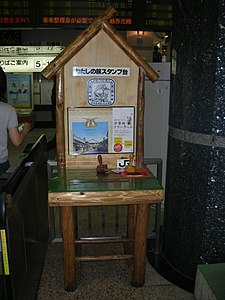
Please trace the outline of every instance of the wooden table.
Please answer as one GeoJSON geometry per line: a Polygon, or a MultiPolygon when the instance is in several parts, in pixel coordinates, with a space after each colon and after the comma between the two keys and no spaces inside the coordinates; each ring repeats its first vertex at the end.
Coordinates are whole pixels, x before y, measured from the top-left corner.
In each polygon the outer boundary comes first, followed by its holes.
{"type": "MultiPolygon", "coordinates": [[[[63,241],[64,265],[64,286],[66,291],[73,291],[77,288],[76,277],[77,268],[76,265],[78,261],[93,260],[93,257],[78,257],[75,245],[80,242],[76,240],[75,225],[75,221],[74,207],[89,206],[128,205],[127,230],[127,237],[120,241],[126,244],[126,253],[120,256],[100,257],[95,258],[104,260],[111,259],[127,259],[132,260],[132,269],[131,284],[136,287],[142,287],[145,281],[146,250],[148,221],[149,213],[149,205],[161,203],[163,198],[163,190],[157,179],[153,175],[142,177],[124,177],[119,174],[99,175],[98,177],[95,170],[80,169],[67,169],[69,170],[60,171],[56,174],[52,176],[49,191],[49,207],[61,207],[61,221],[63,241]]],[[[113,242],[109,240],[106,242],[113,242]]]]}

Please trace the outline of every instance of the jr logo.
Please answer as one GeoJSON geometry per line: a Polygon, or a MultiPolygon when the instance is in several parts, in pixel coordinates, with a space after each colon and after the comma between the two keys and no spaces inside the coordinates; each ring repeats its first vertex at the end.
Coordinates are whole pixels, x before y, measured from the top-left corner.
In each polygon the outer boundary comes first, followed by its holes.
{"type": "Polygon", "coordinates": [[[127,159],[118,159],[117,162],[117,168],[125,168],[128,164],[129,166],[129,159],[125,158],[127,159]]]}

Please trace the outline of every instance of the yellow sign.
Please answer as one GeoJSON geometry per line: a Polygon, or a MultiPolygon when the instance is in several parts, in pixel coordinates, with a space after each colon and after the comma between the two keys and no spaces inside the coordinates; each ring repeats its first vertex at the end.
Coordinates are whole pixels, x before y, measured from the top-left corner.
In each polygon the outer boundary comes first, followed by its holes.
{"type": "Polygon", "coordinates": [[[9,275],[10,274],[9,269],[8,255],[7,248],[7,244],[5,230],[0,230],[1,242],[3,257],[4,273],[5,275],[9,275]]]}

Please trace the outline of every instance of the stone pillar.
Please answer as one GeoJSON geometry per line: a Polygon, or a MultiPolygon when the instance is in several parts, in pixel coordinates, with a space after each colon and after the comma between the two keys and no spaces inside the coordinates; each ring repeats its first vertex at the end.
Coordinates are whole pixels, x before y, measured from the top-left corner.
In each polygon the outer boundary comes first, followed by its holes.
{"type": "Polygon", "coordinates": [[[197,264],[224,262],[225,258],[225,1],[178,0],[174,2],[174,29],[172,35],[172,72],[168,152],[167,173],[162,250],[164,256],[171,265],[185,276],[195,280],[197,264]]]}

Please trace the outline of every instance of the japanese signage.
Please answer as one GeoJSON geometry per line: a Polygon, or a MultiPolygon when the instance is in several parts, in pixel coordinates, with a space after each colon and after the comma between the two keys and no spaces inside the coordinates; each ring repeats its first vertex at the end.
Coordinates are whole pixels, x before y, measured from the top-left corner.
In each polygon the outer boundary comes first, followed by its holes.
{"type": "Polygon", "coordinates": [[[162,28],[168,29],[172,28],[173,24],[172,13],[172,1],[170,0],[160,0],[162,1],[156,0],[146,0],[146,5],[144,10],[145,12],[145,22],[144,26],[147,28],[154,28],[154,30],[156,30],[162,28]]]}
{"type": "Polygon", "coordinates": [[[47,26],[56,27],[58,26],[82,28],[86,27],[92,23],[94,19],[103,13],[109,6],[113,6],[117,11],[116,15],[111,18],[109,22],[118,29],[133,30],[154,30],[158,29],[165,30],[171,30],[173,25],[172,18],[172,0],[98,0],[84,0],[76,1],[78,0],[65,1],[55,0],[49,1],[43,0],[38,2],[39,11],[38,14],[38,26],[47,26]]]}
{"type": "Polygon", "coordinates": [[[21,1],[5,0],[0,2],[0,27],[4,28],[25,27],[43,27],[50,28],[54,27],[63,28],[86,28],[111,5],[116,9],[116,14],[108,21],[119,30],[146,30],[150,31],[157,30],[171,30],[173,25],[172,18],[172,0],[86,0],[48,0],[29,0],[21,1]]]}
{"type": "Polygon", "coordinates": [[[73,68],[73,76],[114,76],[118,76],[125,77],[130,76],[130,68],[114,67],[85,67],[77,66],[73,68]]]}
{"type": "Polygon", "coordinates": [[[133,0],[103,0],[99,1],[95,0],[79,0],[81,1],[74,0],[68,1],[52,0],[54,1],[39,0],[38,3],[39,10],[38,15],[38,22],[39,26],[55,26],[64,25],[80,27],[86,27],[92,23],[94,19],[103,13],[109,6],[113,6],[117,11],[117,15],[110,19],[111,24],[121,28],[130,27],[135,22],[133,21],[134,15],[133,0]]]}
{"type": "Polygon", "coordinates": [[[96,108],[81,108],[68,108],[69,146],[69,154],[72,155],[97,154],[120,153],[128,153],[133,152],[134,144],[134,138],[135,126],[134,122],[135,118],[134,113],[134,107],[126,107],[96,108]]]}
{"type": "Polygon", "coordinates": [[[56,57],[33,57],[29,58],[17,57],[0,57],[0,65],[6,73],[7,72],[40,72],[56,57]]]}
{"type": "Polygon", "coordinates": [[[0,1],[0,27],[34,27],[36,22],[35,21],[35,1],[33,0],[18,1],[16,0],[3,0],[5,1],[0,1]]]}
{"type": "Polygon", "coordinates": [[[51,56],[59,54],[64,48],[63,46],[0,46],[0,56],[16,56],[14,55],[23,56],[45,55],[47,54],[51,55],[51,56]]]}
{"type": "Polygon", "coordinates": [[[112,128],[113,126],[112,135],[112,152],[114,153],[127,152],[133,152],[133,147],[134,125],[134,108],[132,107],[126,107],[122,108],[113,108],[112,115],[112,128]]]}
{"type": "Polygon", "coordinates": [[[58,46],[27,46],[2,46],[0,49],[0,65],[5,72],[41,72],[58,54],[62,51],[64,47],[58,46]]]}

